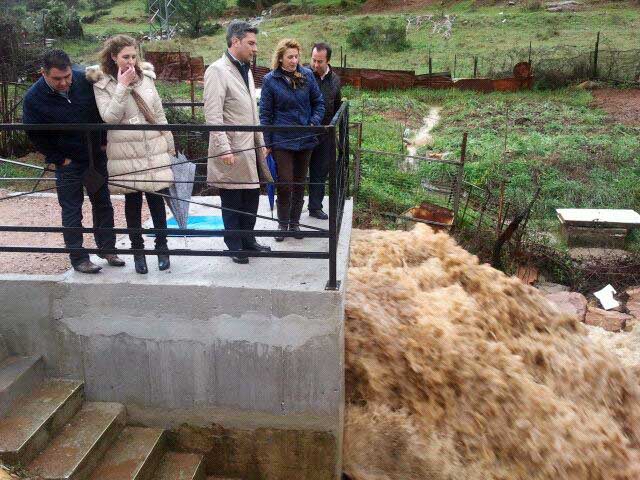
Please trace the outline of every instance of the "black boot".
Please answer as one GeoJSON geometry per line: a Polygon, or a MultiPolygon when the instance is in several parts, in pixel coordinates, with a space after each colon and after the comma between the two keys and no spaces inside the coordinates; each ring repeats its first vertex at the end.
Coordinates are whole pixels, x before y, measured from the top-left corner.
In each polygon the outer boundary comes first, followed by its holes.
{"type": "Polygon", "coordinates": [[[135,271],[140,274],[146,274],[148,273],[148,269],[145,255],[134,254],[133,257],[134,257],[134,261],[135,271]]]}
{"type": "MultiPolygon", "coordinates": [[[[279,232],[280,231],[286,232],[288,229],[288,224],[286,223],[279,223],[278,228],[279,232]]],[[[284,241],[285,237],[283,236],[277,236],[273,238],[275,238],[275,241],[280,242],[284,241]]]]}
{"type": "MultiPolygon", "coordinates": [[[[291,224],[289,229],[290,231],[299,232],[301,231],[298,223],[296,222],[295,224],[291,224]]],[[[293,238],[298,239],[303,239],[304,237],[300,235],[293,235],[293,238]]]]}
{"type": "MultiPolygon", "coordinates": [[[[170,268],[170,258],[168,253],[167,253],[165,254],[158,254],[158,267],[160,271],[164,271],[170,268]]],[[[156,247],[157,250],[167,251],[168,252],[168,248],[167,245],[164,245],[156,247]]]]}

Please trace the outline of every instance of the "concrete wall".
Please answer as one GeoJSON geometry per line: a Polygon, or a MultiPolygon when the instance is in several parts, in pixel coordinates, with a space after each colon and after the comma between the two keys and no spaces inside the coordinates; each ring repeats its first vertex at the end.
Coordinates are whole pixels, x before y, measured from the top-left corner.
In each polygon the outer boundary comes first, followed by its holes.
{"type": "MultiPolygon", "coordinates": [[[[132,422],[175,428],[185,423],[195,427],[210,428],[213,424],[229,431],[262,432],[254,438],[262,438],[265,431],[299,432],[303,439],[314,433],[322,434],[323,451],[332,450],[331,469],[318,465],[305,465],[304,455],[298,468],[302,471],[325,469],[317,478],[332,478],[340,473],[344,395],[344,291],[351,219],[348,213],[343,224],[339,273],[342,284],[340,291],[325,291],[326,260],[302,260],[253,259],[254,268],[234,265],[226,258],[206,259],[213,263],[202,269],[202,258],[175,258],[172,275],[138,276],[130,268],[87,277],[71,272],[61,276],[0,275],[0,331],[15,354],[43,354],[49,375],[85,379],[88,400],[124,402],[132,422]],[[294,272],[308,271],[303,282],[294,272]],[[225,278],[227,270],[234,278],[225,278]]],[[[242,459],[230,458],[228,464],[240,465],[242,459]]],[[[291,452],[285,445],[281,456],[285,459],[291,452]]],[[[267,478],[293,478],[285,473],[267,478]]]]}

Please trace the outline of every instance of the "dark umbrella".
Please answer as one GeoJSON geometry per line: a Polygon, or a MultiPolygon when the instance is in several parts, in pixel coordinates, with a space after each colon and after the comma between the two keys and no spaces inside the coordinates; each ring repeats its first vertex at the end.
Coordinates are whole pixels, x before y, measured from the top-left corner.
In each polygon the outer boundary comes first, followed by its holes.
{"type": "MultiPolygon", "coordinates": [[[[277,164],[271,153],[266,157],[266,161],[270,172],[274,182],[278,182],[277,164]]],[[[273,212],[275,200],[276,187],[275,183],[267,183],[267,193],[269,201],[271,213],[273,219],[273,212]]]]}
{"type": "Polygon", "coordinates": [[[168,205],[180,229],[186,229],[188,224],[190,201],[192,195],[196,169],[196,165],[188,161],[184,154],[178,152],[177,156],[171,156],[171,167],[175,182],[169,187],[169,195],[174,198],[165,198],[168,205]]]}

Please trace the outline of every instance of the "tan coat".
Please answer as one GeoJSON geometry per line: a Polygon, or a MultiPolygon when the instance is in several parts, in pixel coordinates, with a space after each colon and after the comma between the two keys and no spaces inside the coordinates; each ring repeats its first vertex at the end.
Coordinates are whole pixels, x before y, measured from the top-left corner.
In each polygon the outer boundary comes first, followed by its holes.
{"type": "MultiPolygon", "coordinates": [[[[258,184],[226,184],[218,182],[244,182],[273,181],[270,174],[261,148],[255,148],[264,145],[262,132],[211,132],[209,141],[207,181],[215,187],[229,189],[250,189],[259,188],[258,184]],[[229,151],[236,151],[234,165],[226,165],[219,156],[229,151]]],[[[221,125],[259,125],[259,121],[253,76],[249,71],[249,90],[246,86],[238,69],[225,55],[207,68],[204,79],[204,104],[205,119],[208,124],[221,125]]]]}
{"type": "MultiPolygon", "coordinates": [[[[136,190],[122,188],[126,185],[138,190],[156,192],[171,185],[173,181],[170,154],[175,154],[174,140],[171,131],[127,131],[109,130],[107,138],[107,153],[110,182],[109,189],[111,193],[131,193],[136,190]],[[113,186],[115,182],[123,187],[113,186]],[[163,166],[162,168],[147,169],[163,166]]],[[[132,86],[125,87],[110,75],[105,74],[98,66],[87,68],[87,79],[93,84],[97,107],[104,122],[112,124],[148,124],[130,92],[134,89],[142,97],[154,115],[157,124],[167,124],[167,121],[160,98],[154,83],[155,75],[152,64],[142,63],[142,79],[132,86]]]]}

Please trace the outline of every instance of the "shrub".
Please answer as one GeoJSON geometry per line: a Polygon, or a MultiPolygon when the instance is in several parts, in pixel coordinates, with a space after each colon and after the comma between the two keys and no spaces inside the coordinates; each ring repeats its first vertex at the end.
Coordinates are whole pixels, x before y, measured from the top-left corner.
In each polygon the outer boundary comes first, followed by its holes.
{"type": "Polygon", "coordinates": [[[92,11],[96,12],[107,9],[111,8],[113,5],[113,1],[111,0],[89,0],[89,5],[92,11]]]}
{"type": "Polygon", "coordinates": [[[376,22],[371,22],[366,20],[358,21],[356,26],[351,29],[347,36],[347,42],[352,48],[360,50],[379,49],[389,50],[398,52],[410,48],[410,44],[406,37],[406,29],[404,23],[398,20],[392,20],[384,24],[376,22]]]}
{"type": "Polygon", "coordinates": [[[53,0],[48,3],[45,11],[43,29],[45,35],[61,38],[83,38],[83,33],[80,18],[75,8],[70,8],[61,1],[53,0]]]}
{"type": "Polygon", "coordinates": [[[239,8],[243,9],[247,9],[256,12],[260,13],[265,9],[275,5],[281,1],[279,0],[238,0],[237,4],[239,8]]]}
{"type": "Polygon", "coordinates": [[[204,35],[203,29],[207,28],[208,31],[211,31],[211,26],[207,27],[208,22],[211,18],[220,16],[226,8],[226,0],[182,0],[176,4],[176,12],[179,20],[185,25],[190,36],[197,37],[204,35]]]}
{"type": "Polygon", "coordinates": [[[542,0],[527,0],[523,6],[524,11],[534,12],[539,11],[543,9],[544,5],[542,0]]]}
{"type": "Polygon", "coordinates": [[[109,14],[111,10],[99,10],[89,15],[83,16],[81,19],[81,23],[86,24],[90,24],[94,23],[100,18],[109,14]]]}

